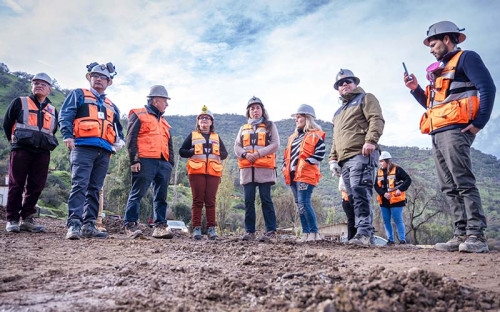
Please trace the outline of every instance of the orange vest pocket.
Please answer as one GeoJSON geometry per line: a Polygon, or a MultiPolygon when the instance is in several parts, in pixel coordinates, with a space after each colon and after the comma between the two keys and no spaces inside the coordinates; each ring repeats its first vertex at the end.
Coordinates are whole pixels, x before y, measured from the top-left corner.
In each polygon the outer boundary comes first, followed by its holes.
{"type": "Polygon", "coordinates": [[[76,138],[85,137],[101,137],[101,126],[99,122],[95,120],[83,120],[81,121],[76,123],[74,129],[74,134],[76,138]]]}

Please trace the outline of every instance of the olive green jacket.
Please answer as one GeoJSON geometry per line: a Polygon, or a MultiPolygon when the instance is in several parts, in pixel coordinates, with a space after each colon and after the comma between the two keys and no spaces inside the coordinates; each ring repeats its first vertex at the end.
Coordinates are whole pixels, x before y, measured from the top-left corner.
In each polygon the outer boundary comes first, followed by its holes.
{"type": "Polygon", "coordinates": [[[366,93],[362,101],[355,100],[358,95],[365,93],[361,87],[358,87],[350,93],[342,96],[342,106],[335,114],[333,118],[333,139],[332,148],[329,156],[329,160],[335,160],[340,162],[362,153],[363,145],[367,142],[373,144],[378,148],[378,142],[383,132],[385,122],[383,118],[382,111],[378,101],[372,93],[366,93]]]}

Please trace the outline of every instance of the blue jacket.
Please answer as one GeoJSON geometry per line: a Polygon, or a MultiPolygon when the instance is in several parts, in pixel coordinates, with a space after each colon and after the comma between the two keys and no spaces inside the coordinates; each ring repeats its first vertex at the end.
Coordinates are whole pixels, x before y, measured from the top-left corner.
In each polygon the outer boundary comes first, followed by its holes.
{"type": "MultiPolygon", "coordinates": [[[[74,138],[73,131],[74,120],[79,107],[84,103],[84,95],[82,89],[73,89],[68,95],[63,103],[59,117],[59,126],[63,139],[74,138]]],[[[79,138],[75,139],[75,146],[94,146],[102,148],[112,152],[111,144],[107,141],[101,138],[95,137],[90,137],[86,138],[79,138]]],[[[122,130],[122,126],[119,119],[120,115],[119,110],[113,102],[113,107],[115,111],[114,120],[114,124],[118,132],[119,137],[122,139],[124,138],[122,130]]],[[[90,90],[96,97],[99,105],[103,105],[105,97],[105,94],[100,95],[98,92],[91,88],[90,90]]]]}
{"type": "MultiPolygon", "coordinates": [[[[473,51],[464,51],[459,60],[455,74],[455,80],[462,81],[469,81],[473,83],[479,91],[480,99],[480,104],[478,113],[475,118],[471,123],[476,127],[482,129],[488,122],[493,108],[496,92],[496,88],[492,78],[488,70],[479,55],[473,51]]],[[[425,92],[419,85],[418,88],[410,92],[422,106],[427,109],[426,105],[427,97],[425,96],[425,92]]],[[[455,128],[465,128],[467,125],[459,124],[444,127],[434,131],[432,134],[455,128]]],[[[447,53],[443,58],[443,62],[447,63],[460,49],[447,53]]]]}

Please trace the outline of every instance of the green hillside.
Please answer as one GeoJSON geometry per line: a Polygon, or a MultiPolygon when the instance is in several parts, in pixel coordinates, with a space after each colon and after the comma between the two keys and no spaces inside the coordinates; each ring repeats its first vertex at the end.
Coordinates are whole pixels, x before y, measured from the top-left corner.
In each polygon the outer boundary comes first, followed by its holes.
{"type": "MultiPolygon", "coordinates": [[[[390,152],[394,156],[394,161],[403,167],[411,176],[414,181],[408,192],[409,204],[405,211],[405,221],[408,230],[412,224],[415,228],[415,238],[421,243],[432,243],[449,238],[452,234],[452,215],[439,190],[434,162],[432,158],[432,150],[410,147],[383,146],[382,149],[390,152]],[[412,215],[419,215],[411,219],[410,206],[416,208],[412,215]],[[427,221],[434,213],[438,213],[427,221]],[[422,214],[417,214],[425,208],[422,214]]],[[[246,121],[245,116],[232,114],[215,114],[215,126],[230,155],[225,162],[225,172],[219,189],[218,210],[229,207],[223,223],[230,224],[232,230],[242,229],[243,225],[243,190],[239,183],[237,163],[233,148],[234,142],[239,129],[246,121]]],[[[488,237],[500,239],[500,169],[500,161],[493,156],[472,148],[473,165],[488,220],[488,237]]],[[[60,145],[51,155],[51,172],[45,189],[38,203],[46,208],[45,213],[64,218],[67,214],[66,202],[70,187],[70,180],[68,152],[59,138],[60,145]]],[[[125,150],[113,155],[104,188],[105,196],[105,210],[109,213],[123,215],[130,187],[130,175],[128,155],[125,150]]],[[[322,179],[313,194],[313,205],[318,215],[319,224],[324,224],[345,221],[345,216],[340,204],[340,194],[338,190],[338,178],[331,176],[326,159],[321,164],[322,179]]],[[[182,219],[189,223],[190,219],[191,194],[185,166],[187,161],[176,157],[177,165],[173,175],[169,192],[169,217],[182,219]]],[[[17,96],[29,94],[29,74],[0,72],[0,117],[2,121],[7,105],[17,96]]],[[[281,172],[278,172],[278,182],[273,191],[273,196],[278,216],[278,226],[287,227],[293,224],[298,225],[291,191],[285,186],[281,172]]],[[[187,135],[195,128],[196,116],[167,116],[166,119],[172,127],[171,132],[174,142],[174,154],[178,154],[178,150],[187,135]]],[[[294,120],[290,118],[276,122],[280,136],[280,146],[277,165],[279,169],[288,137],[293,133],[295,126],[294,120]]],[[[4,176],[8,173],[9,144],[2,133],[0,141],[0,176],[4,176]]],[[[141,220],[146,221],[151,214],[152,196],[150,192],[141,203],[141,220]]],[[[327,153],[331,149],[332,125],[328,122],[318,121],[326,134],[327,153]]],[[[54,104],[59,109],[64,99],[64,93],[59,89],[54,89],[50,97],[54,104]]],[[[382,225],[378,205],[374,199],[375,228],[381,229],[382,225]]],[[[257,224],[262,224],[260,213],[257,224]]],[[[126,130],[126,120],[122,120],[123,126],[126,130]]]]}

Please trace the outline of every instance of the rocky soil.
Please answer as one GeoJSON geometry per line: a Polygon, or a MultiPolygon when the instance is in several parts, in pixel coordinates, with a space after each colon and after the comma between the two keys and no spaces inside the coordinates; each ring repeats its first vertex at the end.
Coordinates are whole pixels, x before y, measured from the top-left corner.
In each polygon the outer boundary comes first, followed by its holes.
{"type": "MultiPolygon", "coordinates": [[[[331,242],[299,244],[290,239],[281,238],[273,243],[244,242],[234,235],[224,236],[215,241],[195,241],[185,234],[178,234],[171,240],[158,240],[147,236],[139,240],[128,240],[121,231],[120,220],[105,220],[111,237],[106,240],[84,239],[77,241],[64,240],[66,230],[64,221],[44,218],[37,220],[48,228],[44,234],[21,233],[15,234],[5,232],[5,222],[0,222],[0,311],[265,311],[498,311],[500,307],[500,257],[498,252],[483,254],[442,253],[429,249],[422,249],[414,246],[376,247],[367,248],[348,246],[331,242]]],[[[148,235],[152,232],[144,226],[148,235]]]]}

